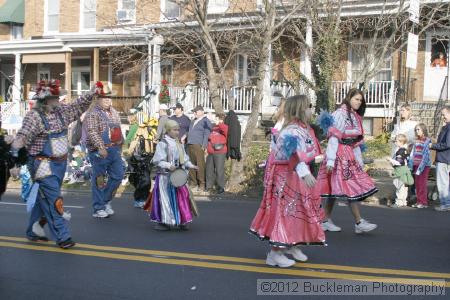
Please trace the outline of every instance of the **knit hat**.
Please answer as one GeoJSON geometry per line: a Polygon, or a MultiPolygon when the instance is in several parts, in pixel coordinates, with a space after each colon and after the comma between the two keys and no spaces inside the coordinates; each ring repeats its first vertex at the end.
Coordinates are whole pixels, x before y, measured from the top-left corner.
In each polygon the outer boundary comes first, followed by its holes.
{"type": "Polygon", "coordinates": [[[167,120],[165,124],[165,129],[167,133],[169,131],[176,128],[180,128],[180,126],[176,121],[172,120],[167,120]]]}

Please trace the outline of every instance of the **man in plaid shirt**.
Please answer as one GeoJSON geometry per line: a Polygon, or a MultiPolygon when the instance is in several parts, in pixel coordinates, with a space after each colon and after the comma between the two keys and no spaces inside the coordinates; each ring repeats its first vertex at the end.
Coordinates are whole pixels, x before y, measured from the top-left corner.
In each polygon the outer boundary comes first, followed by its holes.
{"type": "Polygon", "coordinates": [[[36,102],[35,106],[24,118],[22,126],[14,140],[11,146],[11,152],[13,156],[17,156],[18,150],[24,147],[29,151],[28,168],[34,182],[32,189],[37,190],[35,199],[28,199],[31,203],[35,200],[31,213],[29,223],[26,234],[28,239],[34,241],[49,241],[42,227],[47,223],[52,234],[55,238],[58,246],[64,249],[72,247],[76,244],[72,239],[68,227],[68,215],[64,213],[63,202],[60,191],[67,164],[68,141],[67,136],[68,125],[78,119],[84,111],[88,109],[93,99],[93,91],[88,95],[81,97],[70,104],[61,104],[59,97],[60,92],[59,81],[52,80],[51,82],[40,82],[35,96],[36,102]]]}
{"type": "Polygon", "coordinates": [[[113,210],[110,203],[124,176],[124,167],[121,155],[121,150],[124,139],[122,134],[119,114],[111,105],[111,99],[104,95],[100,95],[94,108],[87,114],[85,119],[87,131],[87,145],[89,152],[89,158],[92,164],[93,172],[91,179],[92,192],[93,196],[93,217],[100,218],[106,218],[114,214],[113,210]]]}

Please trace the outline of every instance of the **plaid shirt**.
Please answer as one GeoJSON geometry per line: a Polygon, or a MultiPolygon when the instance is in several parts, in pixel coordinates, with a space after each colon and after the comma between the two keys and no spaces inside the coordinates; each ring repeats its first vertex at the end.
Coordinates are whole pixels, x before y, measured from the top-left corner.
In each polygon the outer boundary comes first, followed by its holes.
{"type": "Polygon", "coordinates": [[[117,126],[120,127],[121,122],[120,117],[118,113],[115,109],[111,107],[108,111],[104,110],[98,105],[87,114],[85,119],[87,131],[87,146],[90,151],[96,151],[100,149],[106,149],[105,144],[102,138],[103,132],[108,129],[108,122],[117,126]],[[108,117],[107,121],[102,115],[106,115],[108,117]]]}
{"type": "MultiPolygon", "coordinates": [[[[29,155],[34,156],[39,154],[43,149],[45,144],[48,139],[48,133],[45,129],[42,119],[37,111],[34,109],[27,113],[23,121],[22,126],[17,135],[17,137],[22,137],[26,148],[27,148],[29,155]]],[[[93,97],[89,95],[87,96],[82,96],[70,104],[62,104],[53,111],[53,112],[45,114],[51,132],[59,132],[68,128],[68,125],[79,118],[82,114],[82,113],[88,109],[92,101],[93,97]],[[62,125],[59,115],[60,114],[64,122],[62,125]]]]}

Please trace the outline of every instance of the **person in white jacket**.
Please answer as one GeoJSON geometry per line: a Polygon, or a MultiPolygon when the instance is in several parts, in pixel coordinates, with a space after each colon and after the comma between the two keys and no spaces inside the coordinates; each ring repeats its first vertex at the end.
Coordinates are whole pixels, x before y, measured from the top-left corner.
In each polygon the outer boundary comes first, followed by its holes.
{"type": "Polygon", "coordinates": [[[392,147],[391,151],[392,157],[395,152],[396,146],[395,142],[398,134],[403,134],[407,136],[408,142],[408,148],[414,142],[415,138],[415,128],[418,122],[411,120],[412,115],[412,111],[411,106],[405,104],[400,107],[400,122],[394,125],[394,128],[391,134],[391,139],[390,137],[392,147]]]}

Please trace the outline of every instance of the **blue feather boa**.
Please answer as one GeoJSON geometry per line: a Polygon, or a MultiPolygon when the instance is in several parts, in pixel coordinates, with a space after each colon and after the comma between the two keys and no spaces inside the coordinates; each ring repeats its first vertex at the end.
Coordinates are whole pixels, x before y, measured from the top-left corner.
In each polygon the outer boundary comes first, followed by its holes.
{"type": "Polygon", "coordinates": [[[286,156],[289,157],[295,152],[298,146],[298,137],[297,137],[293,135],[286,135],[284,138],[283,142],[282,149],[286,156]]]}
{"type": "Polygon", "coordinates": [[[321,109],[320,108],[320,113],[317,118],[316,120],[316,124],[322,129],[325,134],[329,133],[328,132],[328,129],[333,126],[334,122],[334,118],[332,114],[331,115],[328,111],[321,109]]]}
{"type": "Polygon", "coordinates": [[[368,147],[366,147],[368,146],[364,143],[360,145],[360,149],[362,153],[366,152],[368,147]]]}

